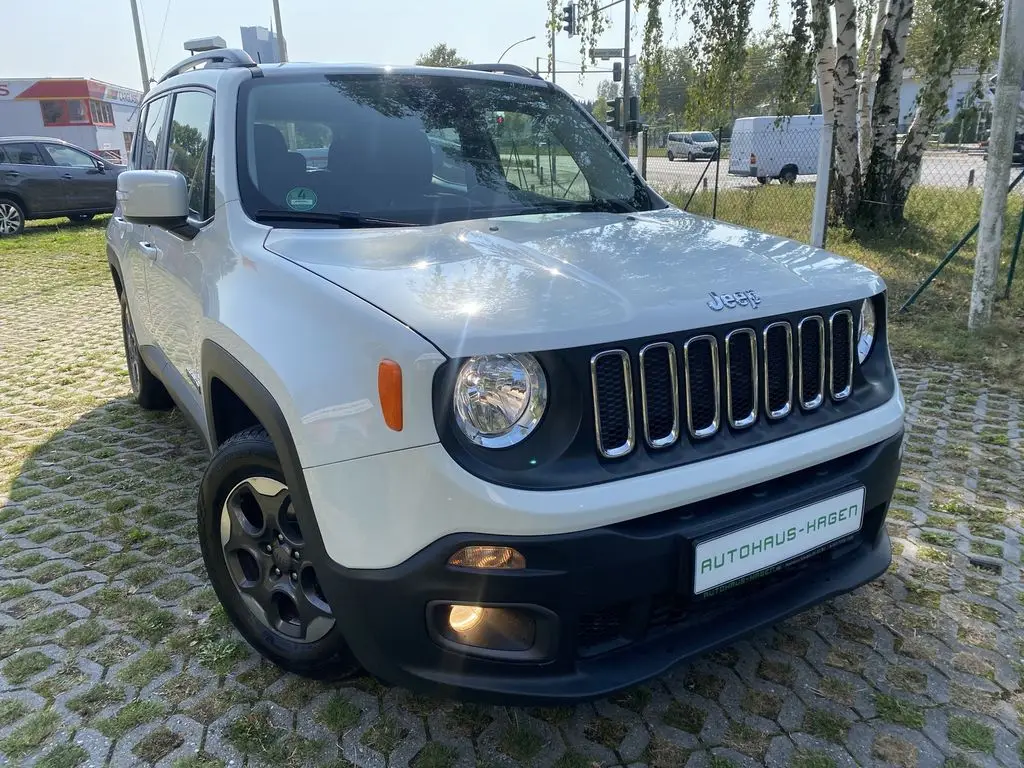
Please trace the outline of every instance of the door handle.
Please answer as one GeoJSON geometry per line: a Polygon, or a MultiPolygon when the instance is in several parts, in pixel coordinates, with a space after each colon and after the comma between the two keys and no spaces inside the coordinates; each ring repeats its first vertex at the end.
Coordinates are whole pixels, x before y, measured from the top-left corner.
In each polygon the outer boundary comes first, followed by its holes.
{"type": "Polygon", "coordinates": [[[159,254],[159,251],[157,247],[146,241],[139,242],[139,247],[143,254],[155,260],[159,254]]]}
{"type": "Polygon", "coordinates": [[[21,174],[19,172],[15,171],[6,171],[5,174],[8,177],[15,178],[20,176],[21,174]]]}
{"type": "Polygon", "coordinates": [[[73,174],[69,173],[62,174],[62,178],[65,179],[69,180],[74,178],[73,174]]]}

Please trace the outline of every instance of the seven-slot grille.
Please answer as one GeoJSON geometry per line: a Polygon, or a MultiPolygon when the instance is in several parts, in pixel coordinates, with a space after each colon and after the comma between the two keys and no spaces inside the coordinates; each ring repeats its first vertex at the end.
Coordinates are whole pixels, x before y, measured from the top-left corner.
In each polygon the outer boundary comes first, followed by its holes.
{"type": "MultiPolygon", "coordinates": [[[[827,396],[836,402],[851,396],[853,382],[854,338],[853,313],[844,309],[826,316],[810,314],[794,326],[786,320],[770,322],[758,331],[751,327],[732,329],[721,343],[716,335],[704,334],[689,338],[681,347],[665,340],[645,345],[639,352],[639,408],[642,438],[650,449],[663,449],[678,443],[684,427],[692,440],[703,440],[718,433],[724,418],[735,431],[751,427],[762,415],[769,420],[783,420],[795,410],[811,411],[821,406],[827,396]],[[725,404],[721,403],[721,378],[725,381],[725,404]]],[[[637,443],[631,355],[623,349],[598,352],[591,360],[591,376],[598,452],[607,459],[630,455],[637,443]]]]}

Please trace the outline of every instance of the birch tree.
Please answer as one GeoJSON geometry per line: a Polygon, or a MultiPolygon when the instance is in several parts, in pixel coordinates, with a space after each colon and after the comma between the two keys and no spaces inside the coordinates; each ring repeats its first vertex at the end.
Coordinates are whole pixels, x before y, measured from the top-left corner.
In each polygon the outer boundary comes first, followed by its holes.
{"type": "MultiPolygon", "coordinates": [[[[779,87],[783,95],[775,102],[794,110],[801,101],[786,97],[800,91],[813,76],[818,82],[824,116],[833,121],[836,136],[830,194],[831,218],[847,227],[901,221],[910,190],[918,178],[927,139],[944,117],[954,69],[968,62],[983,69],[1003,0],[790,0],[793,22],[782,43],[787,70],[779,87]],[[907,60],[908,41],[915,32],[921,56],[915,75],[923,82],[905,143],[898,148],[899,95],[907,60]],[[922,7],[924,23],[915,31],[914,18],[917,5],[922,7]],[[867,51],[857,51],[861,40],[867,51]]],[[[743,66],[753,0],[627,0],[646,15],[641,43],[642,97],[644,112],[656,113],[658,93],[655,85],[663,60],[663,20],[687,21],[692,33],[687,47],[696,74],[689,88],[687,109],[715,115],[720,124],[734,117],[728,97],[743,66]]],[[[608,25],[608,11],[600,11],[605,0],[577,0],[581,55],[586,69],[590,50],[608,25]]],[[[554,30],[559,0],[548,0],[554,30]]],[[[773,0],[773,20],[778,25],[777,0],[773,0]]]]}

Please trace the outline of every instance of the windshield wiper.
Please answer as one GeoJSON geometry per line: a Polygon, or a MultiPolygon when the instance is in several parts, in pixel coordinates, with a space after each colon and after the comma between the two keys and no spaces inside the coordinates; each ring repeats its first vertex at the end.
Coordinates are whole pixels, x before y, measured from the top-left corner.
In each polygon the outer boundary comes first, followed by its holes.
{"type": "Polygon", "coordinates": [[[543,201],[545,206],[552,205],[561,210],[577,212],[591,212],[634,213],[639,210],[631,204],[621,200],[611,199],[595,199],[590,201],[543,201]]]}
{"type": "Polygon", "coordinates": [[[370,216],[348,211],[329,212],[298,211],[261,209],[256,211],[253,217],[255,221],[266,222],[280,221],[285,222],[298,222],[330,224],[343,228],[402,227],[419,226],[414,223],[370,216]]]}

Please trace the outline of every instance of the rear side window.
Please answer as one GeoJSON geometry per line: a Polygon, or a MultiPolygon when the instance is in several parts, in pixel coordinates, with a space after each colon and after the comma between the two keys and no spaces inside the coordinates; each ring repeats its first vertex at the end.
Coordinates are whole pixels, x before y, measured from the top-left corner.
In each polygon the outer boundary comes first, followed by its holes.
{"type": "Polygon", "coordinates": [[[205,219],[212,211],[206,212],[206,185],[208,149],[210,145],[213,96],[207,92],[197,91],[186,91],[175,95],[168,145],[167,169],[178,171],[185,177],[189,196],[189,207],[192,215],[205,219]]]}
{"type": "Polygon", "coordinates": [[[137,168],[141,170],[154,170],[163,168],[163,138],[166,111],[169,101],[169,97],[163,97],[148,103],[144,117],[144,123],[137,139],[139,143],[138,161],[137,168]]]}
{"type": "Polygon", "coordinates": [[[34,165],[45,165],[47,164],[37,147],[34,143],[11,143],[0,145],[0,163],[11,164],[34,165]]]}

